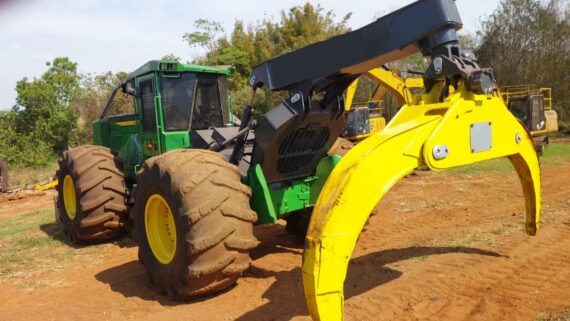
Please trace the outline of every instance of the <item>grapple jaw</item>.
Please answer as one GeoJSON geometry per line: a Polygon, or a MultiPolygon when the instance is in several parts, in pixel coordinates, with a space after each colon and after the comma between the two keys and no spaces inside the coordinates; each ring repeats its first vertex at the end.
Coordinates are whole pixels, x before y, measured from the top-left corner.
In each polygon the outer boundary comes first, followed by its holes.
{"type": "Polygon", "coordinates": [[[364,140],[346,154],[330,175],[315,206],[306,239],[303,260],[303,283],[310,314],[314,320],[343,320],[343,286],[349,261],[360,232],[376,204],[400,179],[420,165],[426,165],[431,169],[437,171],[500,157],[508,157],[520,178],[526,202],[526,233],[534,236],[539,226],[541,192],[539,163],[530,134],[508,110],[498,93],[475,95],[461,80],[456,90],[441,102],[439,94],[444,87],[442,82],[434,84],[430,92],[410,105],[405,105],[383,131],[364,140]]]}

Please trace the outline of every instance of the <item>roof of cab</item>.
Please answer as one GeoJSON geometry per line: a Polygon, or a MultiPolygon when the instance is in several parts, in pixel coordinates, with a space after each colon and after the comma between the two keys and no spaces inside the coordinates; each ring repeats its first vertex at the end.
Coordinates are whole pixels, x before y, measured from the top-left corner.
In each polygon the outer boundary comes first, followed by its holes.
{"type": "Polygon", "coordinates": [[[204,66],[192,64],[186,64],[175,61],[159,60],[151,60],[140,67],[129,75],[128,79],[139,77],[152,72],[184,72],[207,73],[211,73],[223,75],[227,77],[234,75],[235,69],[231,66],[204,66]]]}

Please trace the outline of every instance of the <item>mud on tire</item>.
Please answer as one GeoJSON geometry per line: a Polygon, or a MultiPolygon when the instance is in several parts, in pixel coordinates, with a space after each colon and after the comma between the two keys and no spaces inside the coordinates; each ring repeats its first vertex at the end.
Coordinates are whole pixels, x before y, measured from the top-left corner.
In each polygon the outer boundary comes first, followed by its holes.
{"type": "Polygon", "coordinates": [[[96,243],[116,237],[122,233],[127,211],[126,203],[128,192],[125,186],[124,175],[118,167],[119,160],[107,147],[86,145],[65,151],[59,161],[59,168],[57,172],[58,184],[57,188],[58,194],[57,204],[60,210],[60,219],[69,238],[75,243],[96,243]],[[74,219],[68,214],[64,202],[63,186],[67,175],[71,178],[75,187],[76,205],[76,213],[74,219]]]}
{"type": "Polygon", "coordinates": [[[155,287],[168,294],[171,299],[182,300],[211,294],[225,289],[233,285],[251,263],[249,251],[259,243],[253,234],[253,224],[257,219],[257,214],[249,208],[251,189],[240,182],[240,174],[238,168],[224,160],[220,154],[202,150],[181,150],[169,152],[146,161],[144,167],[137,175],[137,185],[133,215],[135,224],[134,237],[139,247],[139,257],[155,287]],[[176,232],[174,255],[170,262],[163,264],[156,258],[151,249],[145,225],[145,207],[150,197],[159,194],[166,202],[172,213],[176,232]]]}

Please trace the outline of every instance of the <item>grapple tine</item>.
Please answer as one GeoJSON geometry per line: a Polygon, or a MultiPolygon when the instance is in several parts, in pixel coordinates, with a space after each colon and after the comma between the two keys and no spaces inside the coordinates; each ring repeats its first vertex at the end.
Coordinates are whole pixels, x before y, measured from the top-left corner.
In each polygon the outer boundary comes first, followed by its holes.
{"type": "Polygon", "coordinates": [[[306,297],[313,320],[342,320],[343,302],[343,287],[347,266],[359,234],[373,209],[383,195],[399,180],[418,166],[421,160],[421,144],[437,124],[440,117],[430,116],[370,137],[356,146],[346,154],[329,177],[314,210],[306,240],[303,264],[303,279],[306,297]]]}
{"type": "Polygon", "coordinates": [[[525,199],[526,215],[526,219],[525,230],[528,235],[534,236],[539,228],[541,208],[541,188],[540,169],[534,145],[531,136],[525,131],[526,137],[521,142],[521,148],[519,153],[512,155],[508,157],[510,161],[517,173],[522,186],[525,199]]]}

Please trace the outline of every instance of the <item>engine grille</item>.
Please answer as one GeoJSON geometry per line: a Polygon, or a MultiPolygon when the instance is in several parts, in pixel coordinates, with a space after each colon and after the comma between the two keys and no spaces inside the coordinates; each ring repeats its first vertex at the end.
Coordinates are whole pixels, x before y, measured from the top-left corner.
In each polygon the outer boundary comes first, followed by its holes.
{"type": "Polygon", "coordinates": [[[326,127],[315,125],[309,125],[309,126],[295,130],[285,137],[281,143],[278,150],[277,171],[281,174],[285,174],[292,173],[301,169],[312,161],[322,147],[323,148],[328,140],[331,131],[326,127]]]}

